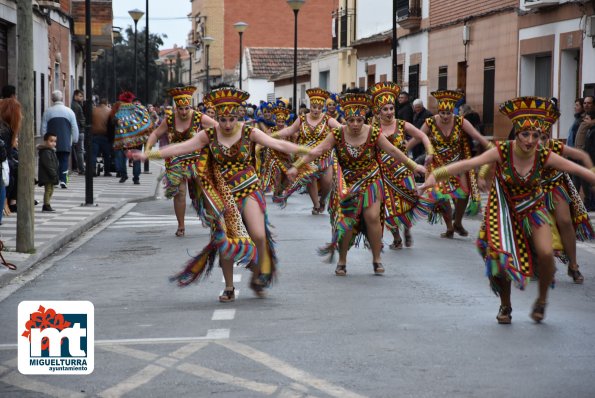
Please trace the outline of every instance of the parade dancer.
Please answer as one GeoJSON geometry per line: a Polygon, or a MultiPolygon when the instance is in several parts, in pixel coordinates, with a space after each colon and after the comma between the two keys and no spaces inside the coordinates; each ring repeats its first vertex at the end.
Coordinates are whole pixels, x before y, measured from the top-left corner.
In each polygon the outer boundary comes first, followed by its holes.
{"type": "MultiPolygon", "coordinates": [[[[405,164],[393,158],[383,150],[379,152],[379,161],[383,178],[384,186],[385,221],[393,236],[393,242],[389,247],[393,249],[400,249],[404,246],[398,228],[404,228],[405,247],[412,247],[413,241],[410,230],[413,223],[421,216],[426,216],[429,208],[429,203],[418,196],[414,177],[412,172],[407,168],[405,164]]],[[[403,120],[395,119],[395,107],[401,87],[392,82],[382,82],[374,85],[368,89],[374,107],[378,110],[377,117],[381,133],[396,147],[400,149],[403,153],[407,153],[407,145],[406,134],[423,142],[427,154],[433,154],[433,149],[429,139],[426,135],[411,124],[403,120]]]]}
{"type": "MultiPolygon", "coordinates": [[[[325,139],[330,129],[341,127],[339,122],[322,112],[326,100],[329,96],[328,91],[318,88],[311,88],[306,91],[310,101],[310,113],[299,115],[292,125],[275,134],[275,137],[288,137],[299,132],[297,140],[298,144],[311,148],[315,147],[325,139]]],[[[286,191],[284,203],[292,193],[306,187],[313,204],[312,215],[323,214],[325,210],[333,176],[332,172],[333,156],[332,150],[321,154],[318,158],[313,159],[310,169],[306,169],[292,184],[286,191]]]]}
{"type": "MultiPolygon", "coordinates": [[[[471,139],[478,141],[483,148],[494,146],[474,128],[469,121],[458,115],[452,115],[456,102],[462,98],[463,93],[457,91],[441,90],[430,93],[438,100],[438,114],[426,120],[421,130],[428,135],[435,152],[428,164],[429,169],[433,170],[459,160],[472,158],[471,147],[471,139]]],[[[473,215],[478,213],[480,205],[480,199],[475,170],[470,170],[461,175],[451,175],[448,180],[441,181],[432,192],[435,202],[434,210],[429,217],[429,222],[436,223],[442,215],[447,227],[447,231],[441,234],[441,238],[453,238],[454,232],[462,236],[468,236],[468,231],[463,228],[462,221],[470,195],[472,201],[469,205],[468,214],[473,215]],[[455,202],[454,221],[452,214],[450,200],[455,202]]],[[[411,148],[420,142],[417,138],[413,138],[407,145],[411,148]]]]}
{"type": "Polygon", "coordinates": [[[326,105],[324,110],[325,114],[332,118],[333,118],[343,125],[346,124],[345,117],[344,119],[344,114],[340,109],[338,102],[340,97],[334,93],[329,93],[329,97],[327,98],[325,103],[326,105]]]}
{"type": "MultiPolygon", "coordinates": [[[[559,243],[556,234],[554,234],[554,248],[559,250],[554,253],[564,262],[568,264],[567,273],[576,284],[583,284],[584,278],[579,269],[576,252],[576,240],[592,240],[595,236],[587,211],[568,173],[551,168],[546,168],[542,174],[542,187],[544,191],[546,205],[555,222],[552,226],[552,230],[557,229],[559,236],[559,243]]],[[[558,120],[560,113],[554,103],[543,116],[543,130],[541,136],[541,144],[558,155],[578,161],[587,168],[592,168],[593,164],[589,155],[584,151],[565,145],[562,141],[551,139],[551,127],[558,120]]]]}
{"type": "Polygon", "coordinates": [[[485,262],[486,269],[493,291],[500,297],[501,305],[496,320],[501,324],[511,324],[511,281],[521,289],[525,287],[529,278],[538,275],[538,295],[530,315],[535,322],[540,322],[544,319],[548,290],[552,282],[555,270],[552,243],[551,219],[548,215],[542,183],[544,171],[549,168],[578,175],[591,183],[595,183],[595,175],[593,171],[576,164],[556,154],[549,148],[539,145],[540,134],[544,129],[544,116],[551,111],[552,103],[544,97],[519,97],[500,104],[500,112],[510,118],[514,127],[516,140],[502,142],[475,158],[451,163],[447,166],[435,169],[420,188],[421,192],[440,182],[480,166],[480,179],[489,174],[490,165],[496,163],[495,177],[492,181],[484,216],[477,243],[481,255],[485,262]]]}
{"type": "MultiPolygon", "coordinates": [[[[166,133],[170,144],[182,142],[188,140],[203,128],[215,127],[216,121],[198,111],[192,109],[192,96],[197,88],[193,86],[171,88],[168,92],[175,105],[174,112],[165,118],[165,122],[160,124],[150,135],[145,145],[145,152],[149,152],[153,146],[166,133]]],[[[165,174],[163,181],[165,188],[165,197],[169,199],[173,198],[174,210],[178,224],[175,236],[183,237],[185,233],[186,185],[194,206],[198,210],[198,195],[200,188],[198,182],[193,180],[197,176],[196,165],[199,153],[191,153],[182,156],[165,159],[165,174]]]]}
{"type": "Polygon", "coordinates": [[[173,278],[182,287],[201,277],[209,274],[218,255],[227,287],[219,298],[221,302],[235,301],[235,291],[233,283],[233,262],[249,266],[254,274],[249,285],[258,297],[265,297],[264,288],[269,285],[275,272],[277,260],[266,214],[266,204],[254,163],[254,145],[258,144],[289,153],[305,153],[309,151],[290,142],[273,139],[260,130],[238,121],[236,112],[239,105],[249,97],[249,93],[230,87],[223,87],[210,92],[206,97],[216,107],[219,122],[215,127],[200,131],[193,137],[182,143],[171,145],[163,149],[146,153],[135,152],[130,155],[136,159],[172,157],[199,151],[201,155],[197,167],[211,232],[210,242],[198,255],[189,262],[184,270],[173,278]]]}
{"type": "Polygon", "coordinates": [[[329,255],[332,262],[335,251],[339,250],[339,257],[335,272],[337,276],[346,276],[347,253],[350,247],[363,238],[372,250],[374,273],[378,275],[384,273],[381,256],[384,215],[383,206],[384,196],[382,176],[378,159],[379,150],[382,150],[418,173],[425,173],[425,168],[417,164],[397,148],[382,134],[378,125],[372,126],[365,124],[365,116],[370,104],[370,97],[363,93],[349,93],[340,98],[341,107],[345,113],[347,125],[332,130],[330,134],[307,155],[295,162],[293,166],[288,172],[288,177],[295,178],[299,175],[298,169],[314,159],[334,149],[337,161],[333,164],[334,174],[329,211],[331,216],[332,242],[320,251],[322,255],[329,255]]]}

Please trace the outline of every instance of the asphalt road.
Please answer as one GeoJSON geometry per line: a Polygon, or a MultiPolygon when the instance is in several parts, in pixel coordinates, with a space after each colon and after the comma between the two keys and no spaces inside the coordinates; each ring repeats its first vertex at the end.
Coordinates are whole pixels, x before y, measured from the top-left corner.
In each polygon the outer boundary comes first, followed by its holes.
{"type": "Polygon", "coordinates": [[[206,281],[181,289],[168,281],[168,277],[180,270],[189,253],[199,251],[208,239],[208,231],[187,212],[186,237],[176,238],[172,203],[164,200],[140,203],[90,231],[42,265],[48,269],[0,303],[0,393],[1,397],[74,396],[163,397],[167,396],[274,397],[595,397],[595,270],[593,266],[594,245],[579,244],[579,260],[586,279],[584,285],[573,285],[561,264],[544,323],[535,325],[528,316],[537,291],[534,283],[525,292],[513,291],[513,324],[506,327],[495,322],[499,301],[491,292],[474,244],[479,220],[465,220],[471,237],[446,240],[438,238],[444,227],[420,222],[414,229],[414,247],[397,251],[384,251],[385,276],[373,276],[370,253],[362,248],[349,252],[347,277],[335,277],[333,264],[323,263],[315,249],[331,239],[327,216],[312,216],[306,196],[295,196],[285,210],[269,207],[277,238],[280,263],[279,277],[266,299],[256,299],[248,288],[249,270],[235,268],[237,295],[235,303],[221,304],[216,300],[224,285],[219,268],[206,281]],[[17,306],[22,300],[90,300],[95,306],[95,371],[89,376],[24,376],[17,371],[17,306]]]}

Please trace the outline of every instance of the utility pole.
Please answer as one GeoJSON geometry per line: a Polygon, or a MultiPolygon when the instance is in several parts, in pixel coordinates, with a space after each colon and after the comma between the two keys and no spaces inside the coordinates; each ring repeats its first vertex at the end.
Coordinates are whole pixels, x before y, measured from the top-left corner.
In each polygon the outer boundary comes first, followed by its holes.
{"type": "Polygon", "coordinates": [[[17,252],[30,253],[34,251],[34,176],[35,160],[33,119],[29,116],[34,114],[34,95],[33,36],[32,0],[18,0],[17,5],[17,38],[19,45],[17,61],[17,79],[18,99],[21,103],[23,116],[21,130],[19,136],[19,151],[18,202],[16,248],[17,252]]]}
{"type": "Polygon", "coordinates": [[[394,83],[398,83],[398,72],[397,49],[398,45],[397,30],[397,1],[393,0],[392,19],[392,39],[391,43],[392,51],[392,80],[394,83]]]}

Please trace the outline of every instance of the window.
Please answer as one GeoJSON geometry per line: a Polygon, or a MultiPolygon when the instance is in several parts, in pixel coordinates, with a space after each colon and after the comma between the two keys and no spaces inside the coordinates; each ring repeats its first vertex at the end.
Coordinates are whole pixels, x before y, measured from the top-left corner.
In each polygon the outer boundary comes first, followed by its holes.
{"type": "Polygon", "coordinates": [[[40,106],[41,114],[42,116],[45,111],[45,107],[46,99],[45,100],[46,92],[45,79],[45,75],[44,73],[40,73],[40,106]]]}
{"type": "Polygon", "coordinates": [[[494,99],[495,89],[495,59],[484,59],[484,87],[483,91],[484,95],[483,100],[483,113],[484,135],[493,135],[494,109],[495,97],[494,99]]]}
{"type": "Polygon", "coordinates": [[[34,119],[33,117],[34,125],[34,130],[32,131],[36,132],[37,130],[37,97],[38,99],[37,92],[37,82],[36,78],[37,76],[37,72],[33,71],[33,75],[34,91],[33,90],[34,96],[33,106],[34,108],[34,119]]]}
{"type": "Polygon", "coordinates": [[[3,87],[8,84],[8,26],[0,22],[0,87],[3,87]]]}
{"type": "Polygon", "coordinates": [[[438,79],[438,90],[447,90],[448,88],[448,67],[446,66],[441,66],[440,68],[439,66],[438,79]]]}
{"type": "Polygon", "coordinates": [[[55,63],[54,66],[54,74],[53,81],[54,85],[53,90],[61,90],[61,78],[60,65],[59,63],[55,63]]]}
{"type": "Polygon", "coordinates": [[[397,73],[396,82],[399,86],[403,86],[404,79],[403,76],[403,71],[404,69],[402,64],[398,64],[397,67],[397,73]]]}
{"type": "Polygon", "coordinates": [[[409,93],[411,100],[419,98],[419,72],[420,68],[419,64],[409,65],[408,88],[409,93]]]}
{"type": "Polygon", "coordinates": [[[543,97],[551,97],[551,63],[552,57],[548,54],[549,55],[535,56],[535,95],[543,97]]]}
{"type": "Polygon", "coordinates": [[[328,90],[329,89],[330,71],[325,71],[323,72],[319,72],[319,87],[323,89],[328,90]]]}
{"type": "Polygon", "coordinates": [[[396,0],[397,12],[397,19],[404,17],[407,17],[409,14],[409,0],[396,0]]]}

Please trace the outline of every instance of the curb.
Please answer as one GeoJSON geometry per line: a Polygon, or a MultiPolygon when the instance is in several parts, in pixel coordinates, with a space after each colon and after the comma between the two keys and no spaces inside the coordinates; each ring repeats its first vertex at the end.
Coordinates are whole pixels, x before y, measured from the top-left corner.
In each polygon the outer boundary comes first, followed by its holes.
{"type": "MultiPolygon", "coordinates": [[[[104,209],[68,229],[59,235],[56,239],[49,242],[37,252],[21,262],[17,263],[18,271],[8,271],[0,274],[0,289],[10,285],[14,279],[25,276],[37,268],[35,266],[42,262],[53,254],[59,252],[64,246],[73,241],[86,232],[112,215],[127,204],[134,202],[146,202],[157,198],[160,187],[158,180],[153,195],[123,200],[104,209]]],[[[81,207],[86,207],[82,204],[81,207]]]]}

